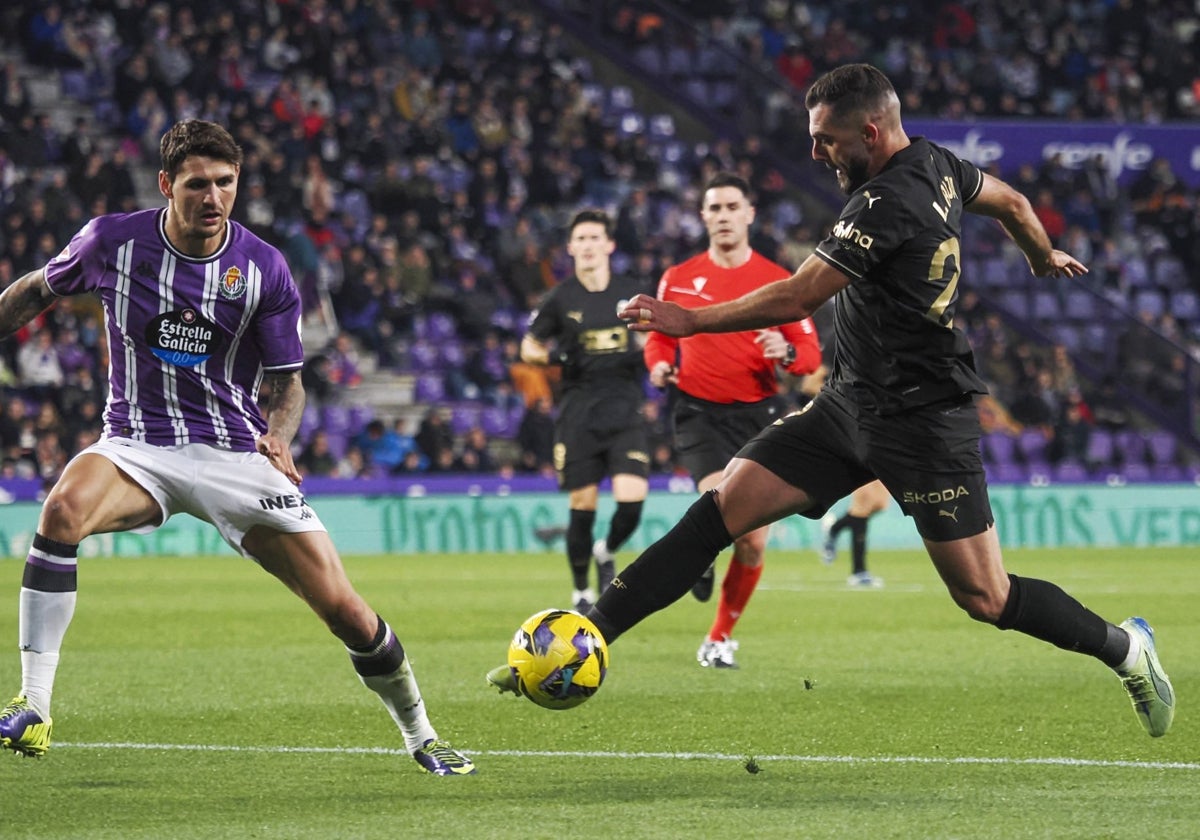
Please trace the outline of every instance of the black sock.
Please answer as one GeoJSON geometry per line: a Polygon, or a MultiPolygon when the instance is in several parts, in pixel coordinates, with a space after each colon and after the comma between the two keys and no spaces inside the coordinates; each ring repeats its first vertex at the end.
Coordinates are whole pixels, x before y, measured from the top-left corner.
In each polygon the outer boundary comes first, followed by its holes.
{"type": "Polygon", "coordinates": [[[849,513],[847,513],[833,523],[829,532],[830,539],[836,539],[842,530],[850,526],[853,519],[849,513]]]}
{"type": "Polygon", "coordinates": [[[593,542],[592,534],[596,516],[596,510],[570,509],[566,540],[567,554],[575,590],[582,590],[588,588],[588,582],[593,542]]]}
{"type": "Polygon", "coordinates": [[[866,571],[866,548],[868,519],[847,514],[843,519],[847,521],[847,526],[851,532],[851,549],[852,571],[855,575],[866,571]]]}
{"type": "Polygon", "coordinates": [[[640,521],[644,502],[618,502],[610,526],[606,541],[606,545],[611,552],[616,552],[625,542],[637,527],[640,521]]]}
{"type": "Polygon", "coordinates": [[[1056,585],[1042,580],[1019,577],[1009,574],[1011,586],[1008,599],[996,626],[1001,630],[1014,629],[1055,645],[1062,649],[1094,656],[1112,668],[1124,662],[1129,650],[1129,639],[1127,633],[1086,608],[1056,585]]]}
{"type": "Polygon", "coordinates": [[[588,614],[609,643],[614,639],[652,613],[665,607],[682,597],[713,562],[718,554],[732,543],[716,503],[714,490],[702,495],[669,532],[643,552],[632,564],[621,571],[588,614]]]}

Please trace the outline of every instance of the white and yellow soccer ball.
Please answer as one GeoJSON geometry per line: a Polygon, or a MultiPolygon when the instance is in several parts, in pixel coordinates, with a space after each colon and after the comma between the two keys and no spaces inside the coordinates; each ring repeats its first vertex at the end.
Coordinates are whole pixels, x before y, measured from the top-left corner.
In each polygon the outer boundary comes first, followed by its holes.
{"type": "Polygon", "coordinates": [[[508,651],[508,665],[512,671],[519,691],[539,706],[557,710],[576,707],[595,694],[605,679],[609,661],[607,644],[596,627],[589,619],[577,612],[559,609],[547,609],[535,614],[524,621],[514,635],[508,651]]]}

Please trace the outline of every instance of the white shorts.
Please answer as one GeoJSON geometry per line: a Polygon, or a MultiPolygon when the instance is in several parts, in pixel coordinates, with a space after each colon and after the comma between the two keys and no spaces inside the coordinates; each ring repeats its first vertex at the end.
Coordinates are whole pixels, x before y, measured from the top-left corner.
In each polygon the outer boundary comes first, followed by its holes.
{"type": "MultiPolygon", "coordinates": [[[[213,524],[227,543],[241,554],[246,555],[241,543],[247,531],[257,524],[282,532],[291,533],[327,530],[316,513],[309,507],[301,492],[259,452],[233,452],[198,443],[173,446],[158,446],[122,438],[105,438],[79,453],[101,455],[112,462],[152,496],[162,510],[162,523],[175,513],[187,513],[213,524]]],[[[160,525],[152,525],[131,529],[136,533],[149,533],[160,525]]]]}

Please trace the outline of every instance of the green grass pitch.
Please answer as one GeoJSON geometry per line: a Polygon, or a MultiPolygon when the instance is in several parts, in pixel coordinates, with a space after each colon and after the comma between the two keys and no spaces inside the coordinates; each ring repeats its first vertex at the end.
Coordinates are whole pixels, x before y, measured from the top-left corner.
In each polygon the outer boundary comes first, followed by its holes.
{"type": "MultiPolygon", "coordinates": [[[[64,650],[56,691],[54,743],[41,761],[0,754],[0,836],[18,838],[616,838],[1091,838],[1194,835],[1200,825],[1200,664],[1200,549],[1010,551],[1009,570],[1053,580],[1112,621],[1140,612],[1156,627],[1161,654],[1180,698],[1174,731],[1160,740],[1144,735],[1115,676],[1096,662],[972,622],[954,607],[923,554],[877,551],[872,568],[888,582],[880,592],[845,589],[846,557],[825,568],[810,554],[775,552],[738,631],[740,671],[701,670],[693,656],[714,608],[687,597],[615,643],[607,681],[596,697],[575,710],[555,712],[488,690],[482,675],[501,660],[518,622],[540,608],[563,605],[569,587],[565,561],[559,554],[351,557],[345,563],[358,588],[395,627],[413,662],[436,727],[480,767],[477,777],[442,779],[419,773],[378,700],[358,683],[341,648],[298,600],[250,562],[233,558],[83,559],[79,604],[64,650]]],[[[0,638],[9,640],[0,664],[0,689],[16,693],[16,603],[22,563],[0,561],[0,638]]]]}

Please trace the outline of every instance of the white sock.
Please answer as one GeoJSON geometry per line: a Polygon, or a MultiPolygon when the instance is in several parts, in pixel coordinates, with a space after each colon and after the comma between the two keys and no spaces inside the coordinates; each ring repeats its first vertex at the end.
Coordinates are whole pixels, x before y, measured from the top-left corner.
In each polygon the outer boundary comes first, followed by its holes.
{"type": "Polygon", "coordinates": [[[417,683],[406,657],[398,669],[390,674],[360,678],[367,687],[378,694],[389,713],[401,731],[408,751],[415,752],[428,740],[437,738],[437,734],[427,716],[417,683]]]}
{"type": "Polygon", "coordinates": [[[37,713],[44,719],[49,719],[52,688],[59,660],[59,653],[64,636],[73,616],[77,592],[46,592],[22,587],[20,591],[18,644],[21,652],[22,672],[22,693],[37,713]]]}
{"type": "Polygon", "coordinates": [[[1119,674],[1124,675],[1130,671],[1137,662],[1142,652],[1142,641],[1139,634],[1128,631],[1126,631],[1130,641],[1129,651],[1124,661],[1115,669],[1119,674]]]}

